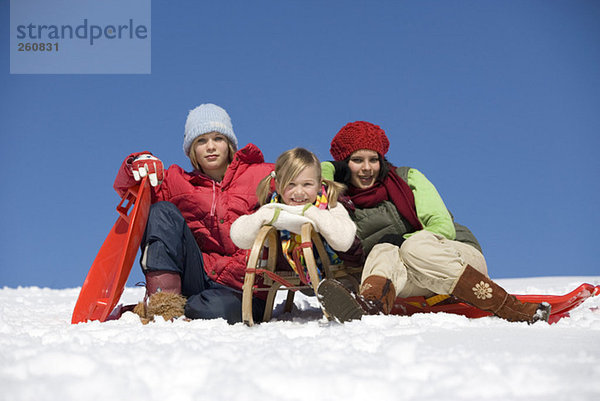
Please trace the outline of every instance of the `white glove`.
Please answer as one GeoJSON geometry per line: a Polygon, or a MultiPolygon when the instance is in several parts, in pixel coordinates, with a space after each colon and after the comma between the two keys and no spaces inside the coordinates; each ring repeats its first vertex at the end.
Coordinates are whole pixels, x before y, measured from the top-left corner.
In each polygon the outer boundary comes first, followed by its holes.
{"type": "Polygon", "coordinates": [[[310,206],[310,204],[304,205],[289,205],[281,203],[269,203],[262,206],[264,208],[279,209],[287,212],[294,215],[303,216],[304,212],[304,210],[310,206]]]}
{"type": "Polygon", "coordinates": [[[230,231],[230,236],[235,245],[242,249],[251,249],[260,229],[263,225],[270,224],[274,216],[275,210],[271,208],[266,208],[263,206],[256,211],[255,213],[247,215],[243,215],[236,219],[232,225],[230,231]]]}
{"type": "Polygon", "coordinates": [[[275,208],[269,208],[265,207],[268,205],[263,205],[252,215],[255,220],[258,224],[260,226],[262,226],[271,223],[274,217],[275,212],[275,208]]]}
{"type": "Polygon", "coordinates": [[[148,175],[151,186],[155,187],[163,181],[164,177],[164,168],[161,160],[150,154],[142,154],[134,159],[131,165],[133,176],[136,181],[140,181],[144,177],[148,175]]]}
{"type": "Polygon", "coordinates": [[[311,223],[316,231],[316,226],[313,221],[308,218],[307,217],[291,213],[286,210],[280,210],[279,214],[276,218],[272,225],[279,230],[286,230],[295,233],[300,234],[302,226],[306,223],[311,223]]]}

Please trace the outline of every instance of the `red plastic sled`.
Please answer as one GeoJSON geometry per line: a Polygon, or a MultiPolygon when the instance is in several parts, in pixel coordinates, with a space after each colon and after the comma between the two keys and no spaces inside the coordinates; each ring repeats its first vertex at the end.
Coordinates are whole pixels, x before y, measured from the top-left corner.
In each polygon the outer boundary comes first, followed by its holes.
{"type": "MultiPolygon", "coordinates": [[[[492,315],[492,314],[465,303],[459,302],[453,302],[447,303],[447,297],[443,296],[435,296],[430,298],[421,297],[397,298],[391,313],[395,315],[411,315],[415,313],[431,313],[442,312],[463,315],[470,318],[478,318],[492,315]]],[[[562,295],[516,295],[517,298],[522,301],[535,303],[546,302],[550,303],[552,307],[549,323],[554,323],[564,317],[569,317],[569,311],[583,303],[586,299],[600,294],[600,286],[584,283],[569,293],[562,295]]]]}
{"type": "Polygon", "coordinates": [[[94,320],[105,321],[119,300],[123,291],[130,272],[146,226],[151,200],[148,180],[145,176],[140,184],[131,187],[121,200],[116,209],[119,214],[118,218],[99,251],[86,277],[73,312],[72,319],[72,324],[94,320]]]}

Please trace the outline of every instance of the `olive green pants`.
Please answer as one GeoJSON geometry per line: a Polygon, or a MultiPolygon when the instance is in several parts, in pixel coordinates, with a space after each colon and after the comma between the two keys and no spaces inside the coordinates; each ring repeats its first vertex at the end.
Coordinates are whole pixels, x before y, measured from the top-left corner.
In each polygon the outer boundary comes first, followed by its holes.
{"type": "Polygon", "coordinates": [[[390,279],[394,285],[397,296],[403,297],[418,296],[430,296],[436,294],[450,294],[454,288],[456,282],[463,272],[466,265],[470,265],[474,268],[487,276],[487,267],[484,255],[471,245],[447,239],[442,236],[423,230],[408,238],[400,247],[388,243],[376,244],[368,255],[362,275],[361,283],[370,275],[382,276],[390,279]]]}

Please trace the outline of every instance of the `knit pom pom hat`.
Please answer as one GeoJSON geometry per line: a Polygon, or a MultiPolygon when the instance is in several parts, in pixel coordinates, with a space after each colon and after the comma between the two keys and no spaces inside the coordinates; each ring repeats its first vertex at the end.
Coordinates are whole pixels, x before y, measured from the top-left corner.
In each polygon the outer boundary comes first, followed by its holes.
{"type": "Polygon", "coordinates": [[[349,123],[342,127],[332,140],[330,149],[330,153],[336,161],[342,161],[346,159],[353,153],[358,150],[365,149],[375,151],[383,157],[387,152],[389,148],[389,141],[384,130],[377,125],[363,121],[358,121],[349,123]]]}
{"type": "Polygon", "coordinates": [[[235,150],[237,150],[238,142],[233,130],[231,119],[227,112],[222,108],[213,104],[202,104],[189,112],[186,120],[183,147],[186,156],[189,156],[190,148],[192,143],[198,136],[212,132],[219,132],[229,139],[233,145],[235,150]]]}

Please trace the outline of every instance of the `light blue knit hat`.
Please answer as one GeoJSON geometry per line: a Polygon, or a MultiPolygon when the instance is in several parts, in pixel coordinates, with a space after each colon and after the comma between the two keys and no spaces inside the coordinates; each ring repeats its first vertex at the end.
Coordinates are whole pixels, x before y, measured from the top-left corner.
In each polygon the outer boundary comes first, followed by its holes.
{"type": "Polygon", "coordinates": [[[190,111],[186,119],[183,149],[187,157],[189,157],[190,148],[193,141],[199,136],[213,131],[221,133],[228,138],[233,145],[235,150],[237,150],[238,142],[233,129],[230,117],[224,109],[216,105],[208,103],[209,104],[203,104],[190,111]]]}

